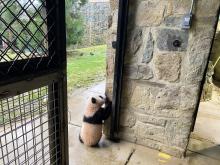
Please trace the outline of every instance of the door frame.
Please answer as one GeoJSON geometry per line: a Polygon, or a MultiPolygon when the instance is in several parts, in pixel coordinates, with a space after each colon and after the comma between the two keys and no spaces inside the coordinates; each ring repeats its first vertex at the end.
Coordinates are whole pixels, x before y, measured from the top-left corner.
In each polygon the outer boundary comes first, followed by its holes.
{"type": "Polygon", "coordinates": [[[120,115],[121,95],[122,89],[123,71],[124,65],[123,67],[124,61],[124,57],[126,48],[127,32],[128,16],[129,4],[129,0],[119,0],[118,20],[117,34],[116,49],[114,68],[114,74],[113,89],[112,108],[111,124],[110,131],[110,139],[114,141],[118,141],[119,139],[119,134],[118,136],[119,131],[120,115]]]}

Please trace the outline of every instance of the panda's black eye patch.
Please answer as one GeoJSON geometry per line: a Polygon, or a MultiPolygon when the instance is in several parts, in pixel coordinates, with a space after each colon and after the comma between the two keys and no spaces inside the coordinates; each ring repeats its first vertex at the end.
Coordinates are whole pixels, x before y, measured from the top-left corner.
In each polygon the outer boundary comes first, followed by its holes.
{"type": "Polygon", "coordinates": [[[105,99],[101,96],[98,96],[102,99],[105,99]]]}
{"type": "Polygon", "coordinates": [[[96,103],[96,99],[92,97],[92,98],[91,100],[94,105],[96,103]]]}

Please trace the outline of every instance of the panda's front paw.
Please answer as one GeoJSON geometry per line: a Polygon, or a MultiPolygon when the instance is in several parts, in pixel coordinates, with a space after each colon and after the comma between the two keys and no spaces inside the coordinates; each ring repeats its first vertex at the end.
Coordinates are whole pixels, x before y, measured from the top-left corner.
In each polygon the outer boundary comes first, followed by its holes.
{"type": "Polygon", "coordinates": [[[106,103],[107,105],[111,103],[110,99],[107,97],[106,97],[105,101],[105,105],[106,103]]]}

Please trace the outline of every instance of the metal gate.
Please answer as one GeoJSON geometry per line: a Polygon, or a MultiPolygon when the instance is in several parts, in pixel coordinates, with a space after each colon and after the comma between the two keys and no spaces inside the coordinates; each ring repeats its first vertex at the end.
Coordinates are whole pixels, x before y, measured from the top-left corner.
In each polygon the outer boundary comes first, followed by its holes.
{"type": "Polygon", "coordinates": [[[66,44],[65,37],[65,5],[64,0],[0,0],[0,36],[1,40],[0,55],[0,164],[18,165],[23,164],[68,164],[68,138],[66,84],[66,65],[65,48],[66,44]]]}

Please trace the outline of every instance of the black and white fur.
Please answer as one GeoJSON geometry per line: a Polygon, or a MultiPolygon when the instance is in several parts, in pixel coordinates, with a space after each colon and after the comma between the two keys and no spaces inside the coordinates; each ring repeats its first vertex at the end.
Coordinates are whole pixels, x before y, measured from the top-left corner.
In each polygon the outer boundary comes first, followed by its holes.
{"type": "Polygon", "coordinates": [[[103,121],[107,119],[110,116],[111,112],[111,103],[108,98],[105,99],[101,96],[97,96],[99,97],[93,97],[90,99],[83,117],[83,121],[81,131],[79,137],[80,141],[86,145],[87,146],[97,146],[102,136],[102,129],[103,121]]]}

